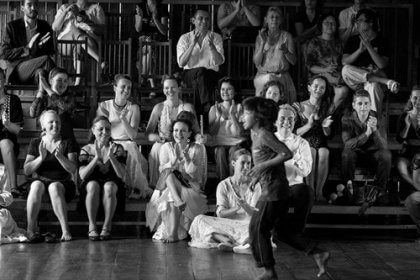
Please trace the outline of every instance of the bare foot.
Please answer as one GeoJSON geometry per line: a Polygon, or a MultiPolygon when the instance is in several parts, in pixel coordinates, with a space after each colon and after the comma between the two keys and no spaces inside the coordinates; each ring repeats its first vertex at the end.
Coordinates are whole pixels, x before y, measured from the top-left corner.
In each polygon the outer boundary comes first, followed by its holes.
{"type": "Polygon", "coordinates": [[[62,237],[61,236],[60,241],[65,242],[70,241],[72,240],[72,236],[71,236],[70,232],[63,232],[62,237]]]}
{"type": "Polygon", "coordinates": [[[324,252],[322,253],[314,254],[313,256],[319,269],[319,271],[317,275],[317,277],[320,277],[326,273],[327,265],[330,255],[330,253],[328,252],[324,252]]]}
{"type": "Polygon", "coordinates": [[[157,243],[175,243],[179,241],[179,239],[167,238],[165,239],[152,239],[152,242],[157,243]]]}
{"type": "Polygon", "coordinates": [[[217,247],[218,249],[219,250],[225,252],[233,252],[233,248],[232,244],[226,243],[219,243],[217,247]]]}

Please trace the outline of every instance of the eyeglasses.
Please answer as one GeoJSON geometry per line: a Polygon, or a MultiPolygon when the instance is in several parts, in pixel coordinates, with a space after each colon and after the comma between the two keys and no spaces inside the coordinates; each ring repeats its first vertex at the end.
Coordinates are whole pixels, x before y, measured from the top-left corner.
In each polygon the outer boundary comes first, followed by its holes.
{"type": "Polygon", "coordinates": [[[356,22],[357,23],[371,23],[371,21],[366,19],[360,18],[361,19],[357,19],[356,22]]]}
{"type": "Polygon", "coordinates": [[[334,22],[324,21],[323,24],[326,25],[336,26],[336,23],[334,22]]]}

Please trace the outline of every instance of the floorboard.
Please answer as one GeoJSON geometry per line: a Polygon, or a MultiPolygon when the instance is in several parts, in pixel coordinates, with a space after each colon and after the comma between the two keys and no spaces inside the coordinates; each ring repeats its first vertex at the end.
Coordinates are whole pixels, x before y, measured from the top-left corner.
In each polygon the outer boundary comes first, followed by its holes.
{"type": "MultiPolygon", "coordinates": [[[[155,243],[148,239],[138,239],[117,239],[106,242],[91,242],[84,239],[80,239],[65,243],[47,244],[3,244],[0,248],[0,280],[29,280],[38,279],[47,280],[51,279],[70,280],[113,280],[117,279],[138,280],[248,280],[255,279],[263,271],[255,267],[252,256],[219,252],[215,249],[209,250],[188,247],[187,242],[180,242],[172,244],[155,243]]],[[[331,252],[332,256],[329,266],[329,273],[320,279],[349,280],[406,280],[417,279],[420,274],[420,245],[407,241],[361,240],[332,240],[330,241],[321,241],[321,246],[331,252]]],[[[286,280],[303,280],[316,278],[317,268],[312,258],[285,245],[281,245],[274,252],[279,279],[286,280]]]]}

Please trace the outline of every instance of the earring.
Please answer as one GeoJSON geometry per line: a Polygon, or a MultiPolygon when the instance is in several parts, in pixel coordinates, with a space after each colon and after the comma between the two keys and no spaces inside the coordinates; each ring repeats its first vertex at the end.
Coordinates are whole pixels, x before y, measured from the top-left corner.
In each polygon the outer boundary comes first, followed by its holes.
{"type": "Polygon", "coordinates": [[[188,143],[190,143],[190,139],[188,137],[187,142],[188,143]]]}

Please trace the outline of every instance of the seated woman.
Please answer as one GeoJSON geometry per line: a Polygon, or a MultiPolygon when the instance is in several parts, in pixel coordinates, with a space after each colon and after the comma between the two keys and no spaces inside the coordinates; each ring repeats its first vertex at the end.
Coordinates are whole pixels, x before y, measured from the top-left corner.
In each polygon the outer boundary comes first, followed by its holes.
{"type": "Polygon", "coordinates": [[[249,2],[254,2],[256,1],[244,0],[239,0],[235,1],[226,1],[220,5],[217,11],[217,24],[222,33],[224,38],[231,38],[233,42],[252,43],[255,39],[257,32],[256,28],[260,26],[261,22],[261,14],[260,7],[249,2]]]}
{"type": "Polygon", "coordinates": [[[317,25],[320,20],[322,11],[322,5],[321,0],[302,0],[300,9],[296,16],[295,23],[295,27],[296,37],[295,39],[298,44],[303,43],[308,40],[317,35],[318,33],[317,25]]]}
{"type": "Polygon", "coordinates": [[[295,64],[296,58],[293,39],[290,33],[281,29],[280,27],[284,20],[283,14],[278,7],[270,7],[267,12],[266,16],[264,20],[264,25],[256,39],[253,61],[257,69],[257,73],[254,79],[254,83],[256,96],[259,96],[265,83],[270,80],[277,78],[283,86],[285,90],[285,95],[288,103],[292,103],[296,101],[296,90],[292,79],[288,71],[289,71],[290,66],[295,64]]]}
{"type": "Polygon", "coordinates": [[[279,106],[283,104],[287,103],[287,101],[285,97],[285,91],[282,84],[276,79],[272,79],[274,80],[270,80],[264,84],[264,86],[260,95],[261,96],[267,99],[270,99],[276,102],[279,106]]]}
{"type": "Polygon", "coordinates": [[[316,200],[321,201],[325,200],[323,197],[323,188],[328,175],[329,159],[329,151],[327,147],[327,138],[331,133],[331,125],[333,121],[330,115],[328,115],[328,110],[331,105],[328,80],[322,76],[314,76],[309,80],[308,89],[310,95],[309,99],[299,103],[294,103],[293,106],[297,111],[299,116],[296,123],[296,134],[301,136],[309,142],[311,149],[314,164],[312,166],[312,170],[310,174],[307,178],[307,182],[316,192],[316,200]]]}
{"type": "Polygon", "coordinates": [[[193,142],[192,123],[186,119],[177,119],[173,124],[173,135],[174,141],[165,143],[161,148],[159,156],[160,165],[159,169],[160,173],[160,178],[146,210],[146,224],[152,231],[156,231],[153,236],[154,240],[165,242],[174,242],[185,239],[191,223],[196,216],[207,211],[207,202],[206,198],[202,193],[206,180],[207,159],[206,152],[204,145],[193,142]]]}
{"type": "Polygon", "coordinates": [[[249,248],[248,241],[249,231],[248,231],[250,219],[252,214],[255,210],[255,206],[261,194],[261,188],[259,184],[249,188],[250,179],[247,174],[251,167],[251,155],[249,151],[245,149],[239,149],[233,153],[231,163],[234,169],[234,175],[225,179],[219,183],[216,193],[217,203],[216,217],[201,215],[197,216],[194,220],[189,231],[191,237],[190,246],[200,248],[212,248],[217,247],[221,250],[226,250],[240,253],[247,252],[246,248],[249,248]]]}
{"type": "MultiPolygon", "coordinates": [[[[146,0],[136,5],[135,24],[135,29],[137,33],[139,42],[160,42],[167,41],[168,31],[168,18],[169,18],[167,5],[162,4],[160,0],[146,0]]],[[[152,60],[156,60],[150,46],[144,46],[143,48],[138,50],[137,58],[138,60],[138,70],[145,75],[150,75],[152,70],[152,60]],[[141,70],[140,67],[140,59],[141,61],[141,70]]],[[[150,78],[151,88],[155,87],[154,79],[150,78]]]]}
{"type": "Polygon", "coordinates": [[[241,137],[242,127],[239,122],[239,120],[242,114],[242,107],[240,103],[236,104],[234,99],[237,92],[234,82],[230,77],[226,77],[219,80],[218,87],[222,101],[221,103],[216,102],[210,109],[209,114],[209,121],[210,133],[220,145],[215,146],[214,150],[215,154],[216,168],[216,174],[220,181],[226,178],[230,175],[230,171],[228,157],[237,147],[243,139],[241,137]]]}
{"type": "Polygon", "coordinates": [[[343,48],[342,43],[337,34],[337,22],[334,16],[330,14],[322,16],[318,25],[322,34],[311,39],[308,43],[306,50],[306,58],[309,77],[317,75],[321,75],[327,78],[329,83],[334,89],[334,97],[332,106],[329,111],[330,114],[337,110],[346,98],[349,90],[344,81],[341,74],[342,63],[341,60],[343,52],[343,48]]]}
{"type": "Polygon", "coordinates": [[[64,69],[56,67],[51,70],[49,74],[49,84],[42,82],[42,87],[48,95],[44,95],[42,91],[38,91],[35,98],[30,107],[30,117],[34,118],[39,117],[44,110],[48,108],[56,111],[60,117],[61,127],[61,135],[63,139],[71,138],[75,143],[76,141],[73,130],[73,123],[72,118],[73,112],[76,107],[76,98],[72,93],[68,91],[69,79],[67,71],[64,69]]]}
{"type": "Polygon", "coordinates": [[[138,105],[128,100],[131,94],[132,81],[130,77],[126,75],[118,74],[114,77],[113,87],[115,94],[115,98],[98,103],[97,116],[103,116],[107,117],[111,124],[111,136],[115,143],[122,145],[128,154],[127,160],[126,171],[123,180],[129,187],[133,188],[133,197],[137,198],[140,196],[144,197],[151,192],[146,177],[148,167],[147,162],[138,147],[135,141],[138,131],[140,120],[140,110],[138,105]],[[135,193],[135,189],[139,191],[139,194],[135,193]]]}
{"type": "Polygon", "coordinates": [[[12,192],[11,194],[10,189],[10,185],[8,181],[8,176],[4,169],[3,165],[0,168],[3,169],[0,173],[0,244],[10,243],[23,242],[27,241],[26,232],[22,229],[18,227],[11,214],[9,210],[2,207],[6,207],[12,204],[13,200],[12,192]]]}
{"type": "MultiPolygon", "coordinates": [[[[101,116],[95,118],[92,123],[92,127],[90,133],[90,143],[82,148],[79,157],[79,173],[83,182],[81,187],[82,191],[82,197],[85,197],[85,204],[89,221],[89,230],[88,235],[89,239],[93,241],[110,239],[111,235],[111,224],[114,213],[118,206],[119,212],[123,212],[125,203],[125,188],[122,180],[125,170],[126,153],[121,145],[111,142],[111,124],[106,117],[101,116]],[[96,217],[101,200],[104,208],[104,222],[100,236],[96,229],[96,217]]],[[[83,203],[83,198],[79,201],[83,203]]]]}
{"type": "Polygon", "coordinates": [[[148,158],[149,164],[149,182],[151,186],[156,186],[159,175],[159,150],[165,142],[172,140],[171,129],[171,125],[181,111],[188,111],[195,114],[193,105],[189,103],[186,103],[179,99],[179,94],[180,90],[176,78],[169,76],[163,77],[163,92],[166,96],[166,100],[155,105],[153,109],[146,128],[146,134],[149,141],[154,142],[148,158]],[[158,132],[156,134],[156,127],[158,128],[158,132]]]}
{"type": "Polygon", "coordinates": [[[75,183],[71,180],[71,176],[76,171],[77,165],[77,147],[71,139],[62,139],[60,135],[61,125],[59,115],[53,110],[43,111],[40,117],[40,121],[43,133],[42,137],[32,139],[28,147],[27,156],[24,165],[24,171],[27,176],[31,175],[34,181],[30,184],[30,189],[27,200],[27,233],[30,242],[39,242],[43,240],[37,229],[37,217],[39,213],[45,190],[48,190],[49,195],[54,212],[59,220],[62,231],[61,241],[68,241],[72,239],[68,226],[66,202],[71,201],[75,194],[76,188],[75,183]]]}
{"type": "Polygon", "coordinates": [[[19,145],[17,140],[17,136],[20,132],[23,121],[23,113],[20,98],[14,94],[6,94],[4,86],[4,76],[0,73],[0,114],[1,118],[0,125],[0,148],[2,161],[5,165],[8,178],[8,183],[12,194],[16,197],[23,195],[17,188],[16,159],[19,152],[19,145]]]}
{"type": "MultiPolygon", "coordinates": [[[[86,51],[96,62],[101,63],[101,60],[99,56],[99,49],[100,37],[104,30],[105,23],[105,14],[102,8],[98,3],[89,5],[88,0],[77,0],[77,2],[72,4],[64,4],[59,8],[52,24],[52,30],[58,34],[57,39],[60,40],[78,40],[83,41],[87,38],[88,45],[86,51]]],[[[77,52],[81,50],[76,48],[71,50],[64,49],[64,55],[74,55],[76,73],[81,73],[82,66],[77,52]]],[[[78,77],[75,82],[75,86],[80,84],[80,78],[78,77]]],[[[63,51],[59,49],[58,52],[63,51]]]]}

